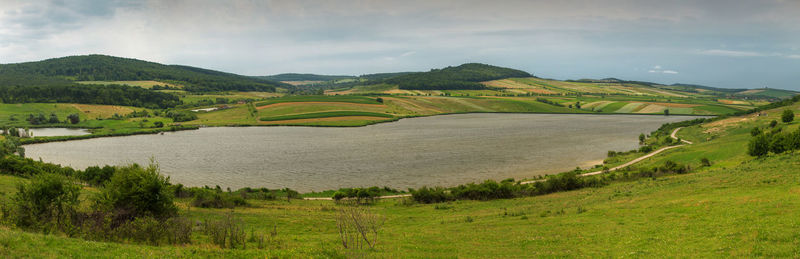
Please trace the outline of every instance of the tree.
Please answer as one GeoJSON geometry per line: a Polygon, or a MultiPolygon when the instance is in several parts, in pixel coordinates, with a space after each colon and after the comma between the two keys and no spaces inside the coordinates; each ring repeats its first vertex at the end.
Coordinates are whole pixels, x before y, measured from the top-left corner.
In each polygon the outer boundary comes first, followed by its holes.
{"type": "Polygon", "coordinates": [[[162,128],[164,126],[163,122],[159,121],[155,121],[157,122],[154,122],[154,126],[157,128],[162,128]]]}
{"type": "Polygon", "coordinates": [[[644,143],[646,139],[646,137],[644,133],[641,133],[639,136],[639,140],[640,144],[644,143]]]}
{"type": "Polygon", "coordinates": [[[777,126],[778,122],[776,120],[772,120],[769,125],[770,127],[771,128],[775,128],[773,127],[777,126]]]}
{"type": "Polygon", "coordinates": [[[793,121],[795,116],[793,111],[788,109],[783,111],[781,118],[784,123],[788,123],[793,121]]]}
{"type": "Polygon", "coordinates": [[[664,115],[667,116],[671,115],[670,114],[669,109],[665,109],[664,111],[664,115]]]}
{"type": "Polygon", "coordinates": [[[764,134],[762,134],[755,137],[749,142],[748,149],[748,155],[753,156],[761,157],[767,155],[769,151],[770,147],[770,137],[764,134]]]}
{"type": "Polygon", "coordinates": [[[79,114],[75,113],[67,116],[68,121],[72,124],[76,124],[80,122],[80,118],[79,114]]]}
{"type": "Polygon", "coordinates": [[[55,113],[51,113],[49,117],[48,123],[55,124],[53,123],[58,123],[60,122],[56,114],[55,113]]]}
{"type": "Polygon", "coordinates": [[[577,109],[581,109],[581,107],[580,102],[576,102],[575,105],[575,106],[577,109]]]}

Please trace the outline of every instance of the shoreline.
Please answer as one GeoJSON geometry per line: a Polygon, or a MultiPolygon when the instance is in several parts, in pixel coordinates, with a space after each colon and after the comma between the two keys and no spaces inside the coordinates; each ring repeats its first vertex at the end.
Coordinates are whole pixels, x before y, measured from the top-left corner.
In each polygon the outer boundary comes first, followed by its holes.
{"type": "MultiPolygon", "coordinates": [[[[405,119],[421,118],[448,115],[475,114],[539,114],[558,115],[562,114],[567,115],[611,115],[662,116],[669,117],[673,116],[694,117],[716,117],[725,115],[706,115],[672,114],[668,115],[658,114],[626,113],[565,113],[543,112],[458,112],[456,113],[443,113],[437,114],[397,117],[385,120],[374,121],[368,122],[363,125],[344,126],[336,125],[308,125],[286,124],[242,124],[220,125],[209,126],[205,125],[191,125],[169,126],[170,128],[153,129],[121,133],[77,135],[79,136],[57,136],[39,137],[20,139],[21,146],[27,145],[78,140],[109,137],[119,137],[139,135],[157,134],[165,132],[173,132],[189,130],[197,130],[201,128],[228,127],[309,127],[332,128],[353,128],[364,127],[379,124],[396,122],[405,119]]],[[[36,125],[36,127],[27,127],[30,128],[76,128],[97,129],[93,128],[70,126],[63,127],[60,125],[36,125]]]]}

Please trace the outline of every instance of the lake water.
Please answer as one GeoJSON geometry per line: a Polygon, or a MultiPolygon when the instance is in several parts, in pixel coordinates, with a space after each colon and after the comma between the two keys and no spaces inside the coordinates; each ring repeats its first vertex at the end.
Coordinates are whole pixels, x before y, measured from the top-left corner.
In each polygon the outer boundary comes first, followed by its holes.
{"type": "Polygon", "coordinates": [[[33,137],[56,136],[72,136],[87,135],[91,134],[87,129],[71,128],[33,128],[29,130],[33,133],[33,137]]]}
{"type": "Polygon", "coordinates": [[[93,165],[136,163],[146,164],[152,156],[159,163],[163,174],[170,176],[172,182],[191,186],[254,187],[280,188],[288,187],[301,191],[318,191],[343,187],[382,186],[401,188],[441,185],[450,186],[488,179],[520,178],[571,170],[578,166],[586,167],[601,162],[608,150],[625,151],[638,148],[638,134],[651,132],[664,123],[693,119],[697,117],[676,116],[521,114],[459,114],[409,119],[357,128],[293,127],[219,127],[152,135],[139,135],[26,145],[27,157],[70,166],[80,169],[93,165]]]}

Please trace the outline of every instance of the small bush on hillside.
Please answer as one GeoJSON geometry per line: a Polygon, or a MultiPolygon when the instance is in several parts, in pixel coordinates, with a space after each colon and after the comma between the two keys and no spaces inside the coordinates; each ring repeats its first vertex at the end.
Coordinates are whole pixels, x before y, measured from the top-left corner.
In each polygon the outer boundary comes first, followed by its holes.
{"type": "Polygon", "coordinates": [[[750,131],[751,136],[756,136],[762,133],[761,129],[758,127],[754,127],[751,131],[751,133],[750,131]]]}
{"type": "Polygon", "coordinates": [[[54,174],[46,173],[34,176],[28,184],[20,184],[17,188],[17,192],[11,199],[11,206],[6,217],[17,226],[27,229],[42,231],[46,233],[55,230],[59,230],[66,233],[72,233],[72,221],[77,212],[78,198],[80,190],[79,186],[70,182],[66,177],[54,174]]]}
{"type": "Polygon", "coordinates": [[[772,120],[769,125],[770,128],[773,128],[777,126],[778,122],[776,120],[772,120]]]}
{"type": "Polygon", "coordinates": [[[769,151],[770,147],[770,140],[768,135],[761,134],[751,139],[748,145],[748,155],[753,156],[761,157],[767,155],[769,151]]]}
{"type": "Polygon", "coordinates": [[[411,189],[408,190],[411,192],[413,200],[420,203],[436,203],[454,200],[453,196],[448,192],[446,192],[446,189],[441,187],[430,188],[426,187],[423,187],[417,190],[411,189]]]}
{"type": "Polygon", "coordinates": [[[96,197],[96,202],[98,209],[111,213],[115,227],[125,222],[133,220],[140,217],[152,216],[158,219],[165,219],[176,215],[177,209],[173,202],[173,193],[170,191],[168,179],[161,175],[158,166],[154,163],[145,168],[135,164],[117,168],[115,173],[102,189],[100,195],[96,197]]]}
{"type": "Polygon", "coordinates": [[[241,196],[235,195],[231,193],[225,193],[220,191],[210,190],[201,190],[194,193],[194,198],[191,203],[193,207],[210,208],[233,208],[237,206],[246,206],[247,202],[241,196]]]}
{"type": "Polygon", "coordinates": [[[712,166],[711,165],[711,163],[709,159],[705,157],[704,157],[702,158],[701,159],[701,166],[706,167],[712,166]]]}
{"type": "Polygon", "coordinates": [[[784,110],[781,117],[782,121],[782,122],[787,123],[792,122],[794,119],[795,115],[793,111],[786,109],[788,110],[784,110]]]}
{"type": "Polygon", "coordinates": [[[107,165],[103,167],[95,166],[89,167],[82,171],[78,171],[76,174],[77,178],[93,186],[102,186],[106,182],[110,180],[117,168],[107,165]]]}

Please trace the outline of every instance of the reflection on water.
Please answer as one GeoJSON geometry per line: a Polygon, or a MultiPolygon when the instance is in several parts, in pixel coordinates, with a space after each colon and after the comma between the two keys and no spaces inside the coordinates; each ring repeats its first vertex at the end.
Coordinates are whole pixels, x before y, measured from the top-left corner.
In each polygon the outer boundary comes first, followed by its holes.
{"type": "Polygon", "coordinates": [[[448,186],[489,179],[519,178],[570,170],[594,160],[603,160],[608,150],[625,151],[637,148],[638,134],[651,132],[664,123],[692,119],[696,117],[676,116],[525,114],[461,114],[399,120],[401,121],[356,128],[290,127],[224,127],[167,133],[163,135],[143,135],[26,145],[27,157],[71,166],[82,169],[90,165],[145,163],[152,157],[161,164],[162,173],[171,176],[171,181],[191,186],[254,187],[280,188],[288,187],[303,191],[334,189],[342,187],[383,186],[402,188],[438,185],[448,186]]]}

